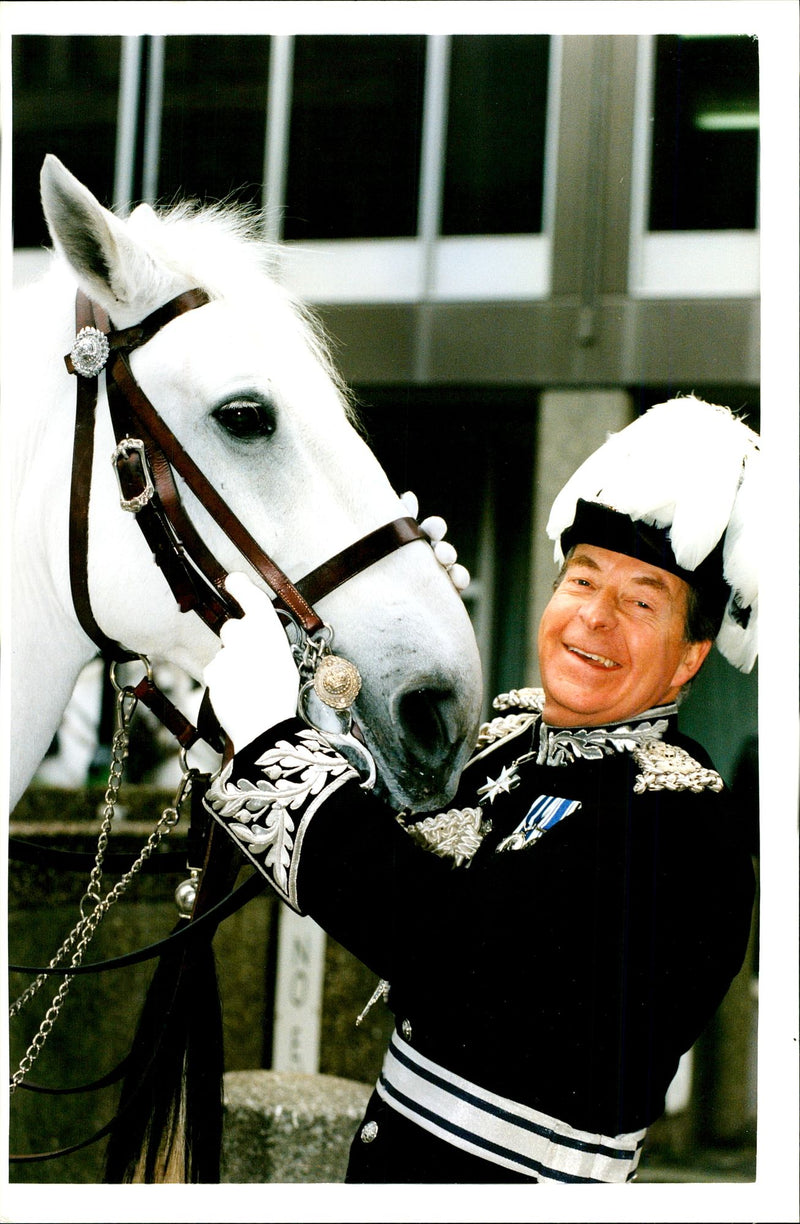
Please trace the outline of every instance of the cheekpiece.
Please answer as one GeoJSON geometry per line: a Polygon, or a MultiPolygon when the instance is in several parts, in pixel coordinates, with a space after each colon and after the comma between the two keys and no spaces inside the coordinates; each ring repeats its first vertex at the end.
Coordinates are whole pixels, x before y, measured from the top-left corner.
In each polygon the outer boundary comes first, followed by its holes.
{"type": "Polygon", "coordinates": [[[74,371],[83,377],[90,378],[96,377],[103,369],[108,359],[110,349],[106,335],[96,327],[90,326],[84,326],[78,333],[70,353],[70,357],[74,371]]]}
{"type": "Polygon", "coordinates": [[[155,487],[150,471],[144,442],[140,439],[126,437],[120,442],[112,453],[111,460],[118,482],[121,508],[132,513],[137,513],[155,496],[155,487]],[[139,460],[141,487],[138,493],[128,496],[123,488],[120,464],[135,455],[139,460]]]}

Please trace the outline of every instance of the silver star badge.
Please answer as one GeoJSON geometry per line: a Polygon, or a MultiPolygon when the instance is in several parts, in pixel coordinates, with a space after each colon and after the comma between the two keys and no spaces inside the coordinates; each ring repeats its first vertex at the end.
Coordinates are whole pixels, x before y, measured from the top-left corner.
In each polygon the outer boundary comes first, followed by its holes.
{"type": "Polygon", "coordinates": [[[521,782],[514,766],[510,768],[503,766],[500,775],[495,779],[487,778],[487,783],[478,790],[477,794],[488,799],[491,804],[500,794],[507,794],[521,782]]]}

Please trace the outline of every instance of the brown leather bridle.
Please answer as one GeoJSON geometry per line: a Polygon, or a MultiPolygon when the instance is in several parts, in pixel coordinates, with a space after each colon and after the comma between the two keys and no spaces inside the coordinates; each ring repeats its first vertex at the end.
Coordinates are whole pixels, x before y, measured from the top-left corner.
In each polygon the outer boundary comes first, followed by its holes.
{"type": "MultiPolygon", "coordinates": [[[[308,641],[319,639],[322,650],[329,648],[331,632],[313,606],[320,598],[395,549],[424,536],[414,518],[402,517],[366,535],[293,584],[238,520],[159,415],[133,375],[128,355],[177,317],[210,301],[204,290],[192,289],[167,303],[136,326],[116,331],[104,311],[79,291],[76,302],[77,342],[65,359],[68,371],[78,376],[69,518],[69,568],[73,601],[80,626],[112,665],[142,657],[105,634],[93,616],[88,585],[89,500],[92,474],[99,373],[105,367],[108,406],[117,444],[112,457],[119,483],[121,506],[132,512],[181,611],[194,611],[217,635],[228,618],[242,616],[242,610],[225,588],[227,572],[204,543],[183,506],[176,480],[178,475],[274,595],[277,609],[291,619],[308,641]],[[89,363],[77,341],[88,328],[89,363]]],[[[162,941],[124,957],[78,966],[52,963],[47,967],[15,966],[18,971],[44,976],[94,973],[151,958],[189,942],[210,941],[218,924],[265,885],[258,874],[233,889],[240,867],[234,846],[202,810],[202,776],[186,767],[185,779],[193,775],[187,868],[198,868],[199,880],[190,923],[181,925],[162,941]]],[[[147,673],[129,693],[148,707],[186,751],[201,737],[226,755],[231,749],[207,708],[195,728],[156,686],[147,659],[147,673]]],[[[81,1142],[55,1151],[10,1156],[13,1162],[30,1162],[60,1157],[87,1146],[115,1130],[117,1117],[81,1142]]],[[[128,1071],[128,1055],[117,1068],[95,1083],[54,1090],[26,1083],[32,1091],[83,1092],[115,1082],[128,1071]]],[[[82,856],[64,852],[69,868],[82,856]]],[[[174,867],[171,856],[164,856],[163,868],[174,867]]],[[[47,853],[35,847],[37,862],[47,853]]]]}
{"type": "MultiPolygon", "coordinates": [[[[397,548],[424,536],[414,518],[400,517],[359,539],[298,581],[293,583],[252,537],[167,426],[132,374],[129,353],[146,343],[166,325],[188,311],[209,303],[208,294],[198,288],[182,293],[135,326],[115,331],[106,313],[79,290],[76,301],[76,328],[95,329],[105,337],[109,354],[104,364],[109,410],[117,444],[112,458],[119,482],[122,508],[132,512],[181,611],[194,611],[217,635],[227,619],[242,616],[241,609],[225,588],[227,572],[209,550],[185,510],[175,479],[176,472],[256,573],[274,594],[276,607],[286,612],[309,638],[326,627],[313,606],[319,599],[397,548]]],[[[68,371],[77,375],[77,397],[70,506],[70,577],[74,606],[81,626],[105,657],[118,662],[137,658],[136,653],[105,635],[93,615],[88,586],[88,517],[99,370],[87,376],[79,372],[70,353],[64,358],[68,371]]],[[[137,693],[184,746],[197,735],[189,724],[182,725],[180,716],[146,676],[137,693]]]]}

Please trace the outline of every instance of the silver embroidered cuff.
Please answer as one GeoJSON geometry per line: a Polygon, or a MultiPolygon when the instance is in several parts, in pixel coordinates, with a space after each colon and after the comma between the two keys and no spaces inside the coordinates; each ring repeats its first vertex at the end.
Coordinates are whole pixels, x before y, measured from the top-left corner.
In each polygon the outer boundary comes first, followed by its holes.
{"type": "Polygon", "coordinates": [[[224,827],[245,855],[266,878],[281,898],[300,914],[297,890],[297,875],[303,839],[311,819],[333,792],[358,775],[343,756],[336,752],[316,730],[304,729],[292,740],[282,739],[256,759],[255,766],[261,775],[254,780],[236,776],[236,757],[213,780],[205,796],[205,805],[215,820],[224,827]]]}

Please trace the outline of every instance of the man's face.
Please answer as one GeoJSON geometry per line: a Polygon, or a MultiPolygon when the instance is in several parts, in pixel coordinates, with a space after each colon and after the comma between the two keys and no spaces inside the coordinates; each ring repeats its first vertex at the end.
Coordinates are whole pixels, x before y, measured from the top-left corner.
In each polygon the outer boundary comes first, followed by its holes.
{"type": "Polygon", "coordinates": [[[680,577],[633,558],[592,545],[578,545],[541,619],[538,640],[540,670],[545,694],[544,719],[553,726],[592,726],[629,718],[649,708],[673,701],[681,687],[697,672],[712,643],[688,643],[683,639],[688,588],[680,577]]]}

